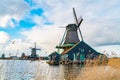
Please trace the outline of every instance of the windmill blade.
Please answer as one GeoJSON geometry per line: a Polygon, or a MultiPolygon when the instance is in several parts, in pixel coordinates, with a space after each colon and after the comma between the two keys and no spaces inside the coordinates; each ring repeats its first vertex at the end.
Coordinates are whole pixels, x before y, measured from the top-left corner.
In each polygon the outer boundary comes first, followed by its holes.
{"type": "Polygon", "coordinates": [[[36,42],[34,44],[36,49],[36,42]]]}
{"type": "Polygon", "coordinates": [[[40,50],[42,49],[36,48],[36,50],[40,50]]]}
{"type": "Polygon", "coordinates": [[[78,21],[76,13],[74,8],[73,7],[73,12],[76,23],[77,27],[79,28],[79,32],[82,40],[83,42],[83,37],[81,31],[79,27],[83,20],[83,18],[81,16],[79,19],[79,21],[78,21]]]}
{"type": "Polygon", "coordinates": [[[32,49],[32,47],[29,47],[29,49],[32,49]]]}
{"type": "Polygon", "coordinates": [[[79,31],[82,41],[84,41],[83,38],[81,30],[79,26],[80,26],[83,20],[84,19],[80,16],[78,25],[79,29],[79,31]]]}
{"type": "Polygon", "coordinates": [[[73,8],[74,20],[75,18],[76,25],[78,25],[78,21],[76,13],[74,8],[73,8]]]}
{"type": "Polygon", "coordinates": [[[83,38],[80,28],[79,27],[79,31],[81,38],[81,40],[84,41],[83,38]]]}
{"type": "Polygon", "coordinates": [[[61,26],[58,28],[65,28],[67,27],[61,26]]]}
{"type": "Polygon", "coordinates": [[[82,16],[80,16],[80,18],[78,20],[78,28],[80,26],[83,20],[82,16]]]}
{"type": "Polygon", "coordinates": [[[62,45],[63,41],[64,43],[66,32],[67,34],[67,30],[65,30],[64,34],[61,41],[60,45],[62,45]]]}

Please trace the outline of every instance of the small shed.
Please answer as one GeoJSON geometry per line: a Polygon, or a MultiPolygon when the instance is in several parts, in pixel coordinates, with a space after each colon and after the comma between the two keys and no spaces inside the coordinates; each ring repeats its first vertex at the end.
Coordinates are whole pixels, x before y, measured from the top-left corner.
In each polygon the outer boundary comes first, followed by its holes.
{"type": "Polygon", "coordinates": [[[49,63],[52,64],[59,64],[60,58],[60,54],[59,53],[55,51],[56,52],[51,53],[48,57],[49,57],[49,63]]]}

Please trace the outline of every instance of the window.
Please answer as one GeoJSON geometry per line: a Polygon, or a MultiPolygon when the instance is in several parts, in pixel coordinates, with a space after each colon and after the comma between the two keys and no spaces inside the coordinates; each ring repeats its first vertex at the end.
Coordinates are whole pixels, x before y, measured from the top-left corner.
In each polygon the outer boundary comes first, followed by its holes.
{"type": "Polygon", "coordinates": [[[86,51],[83,49],[81,49],[81,53],[84,53],[86,51]]]}

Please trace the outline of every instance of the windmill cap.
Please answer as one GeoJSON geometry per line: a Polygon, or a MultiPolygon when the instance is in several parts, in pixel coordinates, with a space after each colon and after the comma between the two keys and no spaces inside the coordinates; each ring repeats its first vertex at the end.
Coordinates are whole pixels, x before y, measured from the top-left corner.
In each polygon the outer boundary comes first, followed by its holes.
{"type": "Polygon", "coordinates": [[[77,28],[76,24],[68,24],[66,27],[67,30],[77,30],[78,26],[77,28]]]}

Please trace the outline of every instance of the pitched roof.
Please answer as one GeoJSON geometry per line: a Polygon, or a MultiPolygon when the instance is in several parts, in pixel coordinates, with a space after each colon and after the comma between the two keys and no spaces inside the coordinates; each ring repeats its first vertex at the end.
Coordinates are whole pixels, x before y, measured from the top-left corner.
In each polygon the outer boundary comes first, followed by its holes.
{"type": "Polygon", "coordinates": [[[49,56],[56,55],[61,55],[59,53],[55,51],[56,52],[52,52],[49,56]]]}
{"type": "Polygon", "coordinates": [[[76,51],[77,50],[80,48],[82,49],[82,48],[88,51],[89,51],[89,50],[93,52],[98,52],[96,51],[83,41],[76,43],[75,45],[66,51],[61,54],[64,54],[76,51]]]}

